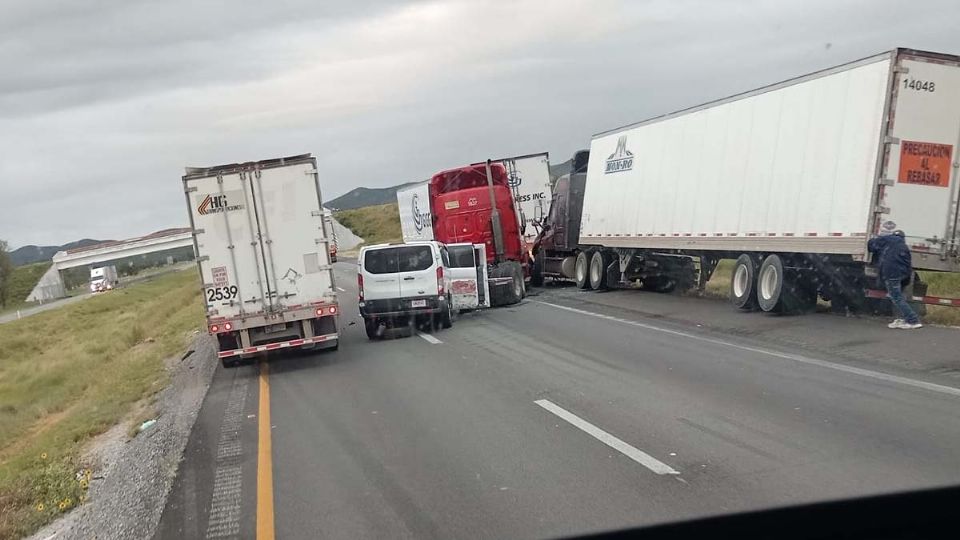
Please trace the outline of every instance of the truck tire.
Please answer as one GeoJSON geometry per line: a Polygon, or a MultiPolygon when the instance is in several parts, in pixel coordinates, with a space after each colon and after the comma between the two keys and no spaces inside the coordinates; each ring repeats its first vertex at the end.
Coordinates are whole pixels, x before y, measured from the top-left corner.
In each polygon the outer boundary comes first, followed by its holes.
{"type": "Polygon", "coordinates": [[[544,266],[545,254],[543,249],[540,249],[534,259],[531,269],[531,286],[540,287],[544,284],[544,278],[543,274],[544,266]]]}
{"type": "Polygon", "coordinates": [[[758,307],[757,300],[757,273],[758,269],[754,258],[747,254],[741,254],[736,261],[731,277],[730,298],[733,305],[739,309],[747,311],[754,310],[758,307]]]}
{"type": "Polygon", "coordinates": [[[590,260],[589,273],[589,280],[590,288],[594,290],[602,290],[607,288],[607,268],[610,262],[610,257],[606,255],[603,250],[596,250],[593,254],[590,260]]]}
{"type": "Polygon", "coordinates": [[[589,278],[589,273],[590,257],[593,253],[589,251],[581,251],[577,256],[575,266],[575,279],[578,288],[585,290],[590,287],[589,278]]]}
{"type": "Polygon", "coordinates": [[[511,305],[520,302],[524,295],[524,281],[522,268],[519,263],[511,261],[507,263],[506,274],[511,277],[511,284],[504,293],[504,305],[511,305]]]}
{"type": "Polygon", "coordinates": [[[766,257],[760,267],[757,280],[757,301],[761,309],[766,312],[786,314],[791,313],[799,313],[812,310],[816,305],[816,289],[795,270],[784,266],[782,257],[776,254],[771,254],[766,257]]]}

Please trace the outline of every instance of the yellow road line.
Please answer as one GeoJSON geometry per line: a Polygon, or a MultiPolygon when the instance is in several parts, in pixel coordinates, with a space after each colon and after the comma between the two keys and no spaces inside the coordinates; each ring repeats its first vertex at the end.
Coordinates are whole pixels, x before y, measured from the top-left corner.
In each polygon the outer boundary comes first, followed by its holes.
{"type": "Polygon", "coordinates": [[[273,540],[275,535],[272,465],[272,450],[270,408],[269,369],[269,364],[261,361],[259,374],[258,449],[257,474],[257,529],[256,536],[258,540],[273,540]]]}

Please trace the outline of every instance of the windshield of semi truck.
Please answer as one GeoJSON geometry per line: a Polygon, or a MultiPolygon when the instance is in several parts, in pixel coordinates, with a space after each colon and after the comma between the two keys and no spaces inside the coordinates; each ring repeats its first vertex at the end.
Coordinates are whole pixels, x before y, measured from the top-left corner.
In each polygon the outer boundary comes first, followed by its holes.
{"type": "Polygon", "coordinates": [[[746,518],[765,530],[678,532],[674,537],[883,537],[946,521],[945,537],[956,537],[960,512],[960,0],[246,0],[0,0],[0,539],[551,539],[739,515],[797,507],[805,517],[746,518]],[[956,487],[943,503],[911,493],[956,487]]]}

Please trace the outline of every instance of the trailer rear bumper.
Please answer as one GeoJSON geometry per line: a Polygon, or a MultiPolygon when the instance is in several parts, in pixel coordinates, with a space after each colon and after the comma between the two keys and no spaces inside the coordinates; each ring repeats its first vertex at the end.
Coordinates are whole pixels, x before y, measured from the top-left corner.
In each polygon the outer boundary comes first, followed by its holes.
{"type": "Polygon", "coordinates": [[[339,339],[339,333],[326,334],[326,335],[295,339],[287,341],[278,342],[243,348],[218,352],[218,358],[226,358],[240,355],[255,354],[280,349],[295,347],[300,347],[334,341],[339,339]]]}
{"type": "MultiPolygon", "coordinates": [[[[906,298],[906,300],[930,305],[937,305],[951,307],[960,307],[960,299],[956,298],[939,297],[926,295],[928,296],[911,296],[906,298]]],[[[869,289],[864,292],[866,297],[871,298],[884,299],[889,297],[887,291],[869,289]]]]}

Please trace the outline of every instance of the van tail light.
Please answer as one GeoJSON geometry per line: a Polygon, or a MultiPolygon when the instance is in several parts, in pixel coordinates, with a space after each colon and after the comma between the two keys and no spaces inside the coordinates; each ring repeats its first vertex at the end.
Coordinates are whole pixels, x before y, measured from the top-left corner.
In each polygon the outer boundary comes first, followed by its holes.
{"type": "Polygon", "coordinates": [[[444,275],[442,266],[439,266],[436,271],[437,280],[438,288],[438,295],[444,295],[445,292],[443,279],[444,275]]]}
{"type": "Polygon", "coordinates": [[[231,331],[232,329],[233,328],[231,323],[227,322],[228,323],[225,323],[223,327],[225,331],[231,331]]]}
{"type": "Polygon", "coordinates": [[[363,277],[362,274],[358,274],[358,287],[359,301],[363,301],[364,295],[363,281],[363,277]]]}

